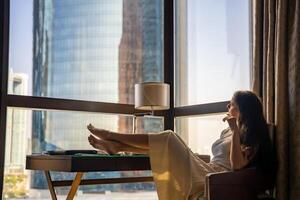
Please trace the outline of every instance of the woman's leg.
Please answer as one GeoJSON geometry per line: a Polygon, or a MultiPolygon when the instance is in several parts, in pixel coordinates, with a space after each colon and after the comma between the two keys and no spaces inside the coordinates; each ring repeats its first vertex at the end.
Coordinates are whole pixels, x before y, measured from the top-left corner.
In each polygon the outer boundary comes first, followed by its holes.
{"type": "Polygon", "coordinates": [[[122,143],[116,141],[99,139],[92,135],[91,134],[88,138],[89,142],[93,147],[97,149],[102,150],[110,154],[115,154],[121,152],[129,152],[141,154],[147,154],[149,153],[148,150],[135,147],[122,143]]]}
{"type": "Polygon", "coordinates": [[[87,127],[87,128],[91,133],[100,138],[104,140],[114,141],[125,144],[132,147],[136,147],[140,149],[149,150],[148,138],[148,134],[122,134],[113,132],[103,129],[98,129],[93,126],[94,125],[89,124],[87,127]]]}

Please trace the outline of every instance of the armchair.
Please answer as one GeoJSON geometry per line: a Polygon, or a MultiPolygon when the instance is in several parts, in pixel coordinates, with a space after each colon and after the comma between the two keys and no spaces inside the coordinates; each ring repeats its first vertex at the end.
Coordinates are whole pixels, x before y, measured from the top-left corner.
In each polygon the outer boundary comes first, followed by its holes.
{"type": "MultiPolygon", "coordinates": [[[[205,191],[204,196],[206,200],[247,200],[268,199],[272,199],[273,191],[275,184],[275,177],[271,175],[267,175],[262,173],[256,168],[248,168],[240,170],[228,172],[212,173],[206,175],[205,186],[205,191]],[[260,199],[259,197],[260,195],[266,193],[266,191],[270,192],[267,199],[264,194],[260,199]]],[[[269,130],[272,141],[274,141],[274,125],[269,125],[269,130]]],[[[206,158],[206,162],[210,160],[206,158]]]]}
{"type": "Polygon", "coordinates": [[[205,191],[205,196],[207,200],[224,200],[228,199],[233,200],[254,200],[258,199],[259,194],[263,193],[267,190],[272,190],[274,187],[274,178],[262,174],[258,169],[254,168],[248,168],[242,170],[231,172],[211,173],[206,176],[205,191]]]}

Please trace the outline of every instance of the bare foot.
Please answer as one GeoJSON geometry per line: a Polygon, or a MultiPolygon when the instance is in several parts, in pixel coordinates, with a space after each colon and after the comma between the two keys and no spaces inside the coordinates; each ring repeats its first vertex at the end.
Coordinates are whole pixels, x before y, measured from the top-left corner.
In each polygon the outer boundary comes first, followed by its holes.
{"type": "Polygon", "coordinates": [[[89,135],[88,140],[90,144],[91,145],[95,148],[101,150],[102,150],[108,153],[109,154],[115,154],[119,152],[120,152],[120,144],[117,142],[104,140],[102,139],[98,139],[94,136],[93,135],[89,135]]]}
{"type": "Polygon", "coordinates": [[[109,131],[108,130],[95,128],[92,124],[89,124],[87,127],[88,130],[94,135],[104,140],[112,140],[112,137],[111,137],[113,133],[109,131]]]}

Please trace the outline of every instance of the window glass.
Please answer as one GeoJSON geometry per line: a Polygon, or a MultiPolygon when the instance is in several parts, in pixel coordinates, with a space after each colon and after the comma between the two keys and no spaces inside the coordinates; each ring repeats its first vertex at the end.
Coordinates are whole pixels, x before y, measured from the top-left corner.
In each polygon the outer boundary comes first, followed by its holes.
{"type": "MultiPolygon", "coordinates": [[[[84,112],[58,111],[43,111],[9,108],[7,111],[7,119],[5,153],[4,184],[3,195],[5,199],[14,199],[18,198],[33,199],[50,199],[50,195],[44,175],[43,171],[33,171],[25,170],[25,160],[27,154],[40,153],[47,150],[93,149],[89,144],[87,138],[90,132],[86,129],[86,125],[90,123],[97,127],[125,133],[132,133],[133,117],[127,115],[97,114],[84,112]]],[[[126,200],[137,199],[157,199],[154,183],[138,183],[134,184],[93,185],[80,187],[76,199],[82,199],[86,198],[95,199],[122,199],[126,200]],[[135,195],[131,192],[136,191],[135,195]]],[[[145,133],[158,132],[163,130],[163,117],[139,117],[137,120],[137,133],[145,133]]],[[[133,176],[146,176],[151,175],[151,171],[138,171],[136,172],[100,172],[86,173],[85,178],[105,178],[133,176]]],[[[75,175],[71,173],[58,173],[53,173],[53,179],[70,179],[75,175]]],[[[59,188],[56,190],[59,198],[65,199],[70,188],[59,188]]]]}
{"type": "Polygon", "coordinates": [[[212,144],[220,137],[221,131],[228,127],[228,124],[223,122],[222,119],[225,115],[225,113],[219,113],[221,114],[206,115],[190,117],[181,117],[175,119],[175,127],[176,133],[180,135],[193,152],[201,154],[210,155],[212,156],[211,149],[212,144]]]}
{"type": "Polygon", "coordinates": [[[235,90],[250,88],[250,35],[250,31],[249,27],[250,23],[249,13],[250,7],[248,0],[222,0],[218,1],[200,0],[185,0],[187,1],[176,0],[175,3],[175,96],[175,105],[179,106],[199,104],[229,100],[235,90]]]}
{"type": "Polygon", "coordinates": [[[163,82],[163,0],[67,0],[28,0],[24,1],[18,0],[10,0],[10,6],[9,77],[10,81],[8,90],[8,94],[14,94],[13,82],[18,75],[22,85],[26,85],[19,94],[24,95],[84,100],[106,102],[133,104],[134,94],[134,84],[138,82],[163,82]]]}

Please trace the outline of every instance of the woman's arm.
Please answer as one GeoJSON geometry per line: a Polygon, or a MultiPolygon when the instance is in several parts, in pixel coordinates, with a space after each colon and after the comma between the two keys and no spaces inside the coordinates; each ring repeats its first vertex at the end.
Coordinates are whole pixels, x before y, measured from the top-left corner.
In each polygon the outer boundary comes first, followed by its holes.
{"type": "Polygon", "coordinates": [[[232,140],[230,150],[230,158],[231,168],[234,170],[242,169],[244,167],[249,163],[248,157],[250,152],[246,150],[241,148],[240,137],[240,133],[238,129],[234,130],[232,130],[233,134],[232,135],[232,140]]]}
{"type": "Polygon", "coordinates": [[[232,117],[229,117],[226,119],[233,134],[232,133],[232,138],[230,150],[230,158],[231,168],[234,170],[242,169],[244,167],[249,163],[249,158],[251,153],[251,149],[242,149],[240,141],[240,133],[239,128],[238,128],[236,123],[236,119],[232,117]]]}

